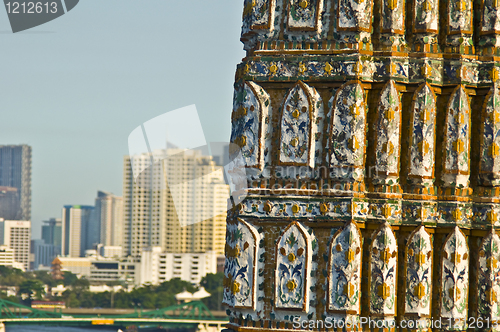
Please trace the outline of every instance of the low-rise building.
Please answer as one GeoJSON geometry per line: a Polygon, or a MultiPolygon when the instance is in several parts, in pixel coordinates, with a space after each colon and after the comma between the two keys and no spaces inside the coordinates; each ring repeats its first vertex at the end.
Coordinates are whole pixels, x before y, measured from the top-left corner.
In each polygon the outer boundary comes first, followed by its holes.
{"type": "Polygon", "coordinates": [[[179,278],[194,284],[199,284],[203,277],[210,273],[217,273],[217,253],[212,251],[201,253],[169,253],[161,252],[161,248],[157,247],[153,247],[144,249],[141,256],[141,265],[140,284],[150,283],[153,284],[159,284],[174,278],[179,278]]]}
{"type": "Polygon", "coordinates": [[[93,284],[104,284],[117,281],[122,281],[128,284],[135,284],[139,281],[136,277],[136,271],[140,271],[140,263],[129,259],[119,260],[107,259],[93,255],[91,256],[78,258],[68,257],[59,257],[57,258],[60,263],[62,271],[68,271],[81,277],[85,277],[87,279],[93,284]]]}
{"type": "Polygon", "coordinates": [[[30,262],[31,227],[31,221],[15,220],[6,220],[0,219],[0,245],[4,245],[13,250],[15,261],[23,264],[23,269],[28,271],[30,262]]]}
{"type": "Polygon", "coordinates": [[[24,264],[15,261],[14,251],[10,248],[8,246],[2,245],[0,247],[0,266],[4,266],[8,267],[15,268],[25,271],[24,264]]]}
{"type": "Polygon", "coordinates": [[[64,271],[68,271],[81,277],[85,277],[89,279],[91,271],[92,263],[90,259],[86,257],[82,258],[78,257],[63,257],[59,256],[58,259],[60,261],[61,269],[64,271]]]}

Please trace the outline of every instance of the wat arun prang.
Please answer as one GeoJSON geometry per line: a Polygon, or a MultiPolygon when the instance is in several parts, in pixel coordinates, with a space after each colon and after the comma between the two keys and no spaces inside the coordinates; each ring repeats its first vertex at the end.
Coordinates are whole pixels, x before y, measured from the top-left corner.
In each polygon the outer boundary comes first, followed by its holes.
{"type": "Polygon", "coordinates": [[[336,330],[368,330],[369,326],[349,325],[367,318],[394,323],[388,330],[401,323],[411,321],[426,330],[440,330],[431,323],[440,319],[443,329],[462,331],[468,327],[493,326],[500,320],[500,239],[496,231],[500,225],[500,90],[496,84],[500,76],[500,1],[495,0],[288,0],[244,0],[242,39],[247,55],[238,67],[236,75],[231,141],[239,147],[245,161],[248,181],[247,197],[228,212],[223,302],[230,318],[229,328],[237,331],[294,329],[294,321],[327,320],[339,322],[336,330]]]}

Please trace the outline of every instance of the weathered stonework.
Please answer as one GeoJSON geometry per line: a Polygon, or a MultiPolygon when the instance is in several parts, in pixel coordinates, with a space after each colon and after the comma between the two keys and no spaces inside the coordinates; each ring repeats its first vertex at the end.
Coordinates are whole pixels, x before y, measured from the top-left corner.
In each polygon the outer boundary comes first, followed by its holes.
{"type": "MultiPolygon", "coordinates": [[[[500,154],[500,0],[271,0],[245,0],[242,37],[247,55],[237,69],[232,120],[232,158],[241,153],[248,183],[241,193],[244,198],[239,204],[234,204],[228,214],[224,300],[230,320],[229,328],[239,331],[263,330],[272,331],[293,329],[294,318],[357,323],[364,317],[399,324],[404,320],[426,325],[441,318],[443,325],[419,329],[464,331],[480,318],[485,330],[500,331],[492,324],[500,321],[500,154]]],[[[336,330],[378,330],[356,325],[336,330]]]]}

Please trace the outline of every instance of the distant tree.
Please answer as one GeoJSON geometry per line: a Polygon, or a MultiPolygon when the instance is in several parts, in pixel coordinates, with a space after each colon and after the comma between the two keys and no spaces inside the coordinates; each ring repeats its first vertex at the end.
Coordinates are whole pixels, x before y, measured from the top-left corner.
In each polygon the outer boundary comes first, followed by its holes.
{"type": "Polygon", "coordinates": [[[211,293],[211,291],[214,291],[223,286],[223,282],[224,274],[222,273],[212,274],[210,273],[201,279],[200,284],[202,286],[207,290],[207,292],[211,293]]]}
{"type": "Polygon", "coordinates": [[[132,303],[130,295],[130,293],[123,291],[121,291],[114,294],[114,302],[113,307],[116,308],[130,308],[132,307],[132,303]]]}
{"type": "Polygon", "coordinates": [[[157,308],[165,308],[176,304],[176,302],[175,295],[167,292],[158,292],[156,297],[155,306],[157,308]]]}
{"type": "Polygon", "coordinates": [[[203,304],[204,302],[210,310],[221,310],[221,306],[223,291],[223,283],[224,273],[218,273],[216,274],[208,274],[200,280],[200,285],[204,287],[207,292],[211,294],[211,296],[202,300],[203,304]]]}
{"type": "Polygon", "coordinates": [[[183,292],[183,291],[194,292],[197,290],[192,284],[179,278],[174,278],[170,280],[165,282],[164,282],[158,286],[156,290],[159,292],[168,292],[174,294],[174,295],[183,292]]]}
{"type": "Polygon", "coordinates": [[[6,300],[11,302],[18,303],[20,302],[18,297],[16,296],[7,296],[7,292],[3,291],[0,291],[0,299],[6,300]]]}
{"type": "Polygon", "coordinates": [[[64,271],[63,276],[63,285],[67,287],[70,286],[72,286],[75,281],[78,280],[78,277],[74,274],[68,271],[64,271]]]}
{"type": "Polygon", "coordinates": [[[76,308],[80,307],[80,301],[79,301],[77,296],[73,291],[69,290],[68,290],[64,292],[63,292],[62,296],[68,308],[76,308]]]}
{"type": "Polygon", "coordinates": [[[111,306],[111,293],[109,292],[104,292],[100,293],[96,293],[92,295],[92,298],[94,302],[94,307],[110,308],[111,306]]]}
{"type": "Polygon", "coordinates": [[[90,282],[85,278],[83,277],[79,279],[75,280],[71,286],[73,291],[79,296],[83,294],[85,292],[89,290],[90,284],[90,282]]]}
{"type": "Polygon", "coordinates": [[[35,279],[42,281],[44,284],[49,286],[50,287],[55,287],[57,284],[56,280],[53,279],[51,274],[49,272],[45,271],[34,271],[33,274],[35,279]]]}
{"type": "Polygon", "coordinates": [[[94,294],[90,292],[86,291],[88,292],[84,292],[78,297],[80,301],[80,307],[87,308],[93,308],[97,306],[102,307],[103,305],[102,306],[99,302],[98,306],[94,298],[96,294],[94,294]]]}
{"type": "Polygon", "coordinates": [[[21,283],[19,287],[19,292],[18,290],[19,295],[27,295],[28,300],[29,299],[42,299],[45,294],[44,284],[41,281],[32,279],[30,280],[26,280],[21,283]]]}

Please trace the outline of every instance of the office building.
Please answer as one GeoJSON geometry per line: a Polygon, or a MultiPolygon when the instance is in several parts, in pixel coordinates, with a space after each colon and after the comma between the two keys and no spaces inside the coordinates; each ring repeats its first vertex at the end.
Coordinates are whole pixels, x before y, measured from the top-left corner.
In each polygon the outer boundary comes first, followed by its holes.
{"type": "Polygon", "coordinates": [[[157,162],[151,167],[151,155],[147,153],[124,158],[124,175],[123,188],[124,210],[124,255],[139,256],[144,248],[159,246],[164,252],[186,253],[212,251],[223,254],[225,237],[225,219],[229,187],[224,183],[222,167],[217,167],[211,157],[201,155],[200,151],[190,150],[169,149],[154,151],[153,156],[157,162]]]}
{"type": "MultiPolygon", "coordinates": [[[[16,216],[15,220],[31,220],[31,166],[32,150],[30,146],[26,145],[0,145],[0,186],[5,187],[12,187],[17,189],[17,191],[19,202],[19,213],[16,213],[16,216]]],[[[9,219],[1,215],[0,217],[7,220],[9,219]]]]}
{"type": "Polygon", "coordinates": [[[62,218],[52,218],[46,221],[43,221],[44,225],[42,225],[42,238],[46,244],[50,244],[60,248],[62,241],[62,218]]]}
{"type": "Polygon", "coordinates": [[[32,270],[37,270],[45,268],[50,267],[52,262],[60,253],[60,246],[56,246],[52,244],[47,244],[43,239],[31,240],[31,250],[34,257],[33,263],[32,270]]]}
{"type": "Polygon", "coordinates": [[[0,244],[8,247],[14,251],[14,260],[19,263],[23,264],[24,269],[28,270],[30,266],[30,255],[31,233],[31,225],[30,221],[8,220],[0,220],[0,244]]]}
{"type": "Polygon", "coordinates": [[[85,250],[92,249],[99,243],[99,228],[96,221],[94,208],[93,206],[67,205],[62,209],[62,230],[61,253],[63,256],[76,257],[80,257],[84,256],[85,250]]]}
{"type": "Polygon", "coordinates": [[[0,218],[7,220],[20,220],[21,216],[20,202],[17,188],[12,187],[8,187],[2,186],[0,189],[0,218]]]}
{"type": "Polygon", "coordinates": [[[95,207],[97,222],[100,228],[100,236],[99,243],[105,246],[121,246],[123,239],[123,199],[110,193],[102,191],[98,191],[97,197],[95,201],[95,207]]]}

